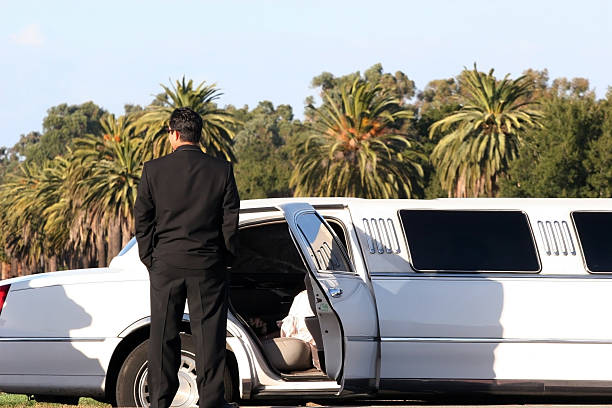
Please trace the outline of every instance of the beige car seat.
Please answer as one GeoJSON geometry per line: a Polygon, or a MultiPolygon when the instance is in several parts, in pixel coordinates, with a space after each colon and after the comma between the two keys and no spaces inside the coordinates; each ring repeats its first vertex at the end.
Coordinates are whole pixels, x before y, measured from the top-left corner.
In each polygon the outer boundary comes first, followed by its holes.
{"type": "Polygon", "coordinates": [[[313,368],[311,350],[310,345],[302,340],[290,337],[280,337],[263,341],[263,345],[264,351],[269,360],[272,365],[282,372],[286,372],[306,370],[313,368]]]}

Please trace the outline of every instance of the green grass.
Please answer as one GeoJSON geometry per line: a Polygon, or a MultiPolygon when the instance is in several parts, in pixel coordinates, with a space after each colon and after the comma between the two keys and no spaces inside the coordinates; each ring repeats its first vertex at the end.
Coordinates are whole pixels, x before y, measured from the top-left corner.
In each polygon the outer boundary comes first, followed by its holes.
{"type": "MultiPolygon", "coordinates": [[[[29,400],[27,395],[12,394],[0,393],[0,407],[11,407],[20,408],[24,407],[43,408],[50,408],[71,407],[74,405],[66,405],[54,403],[39,403],[33,400],[29,400]]],[[[80,397],[78,407],[101,408],[109,408],[110,405],[95,400],[90,398],[81,398],[80,397]]]]}

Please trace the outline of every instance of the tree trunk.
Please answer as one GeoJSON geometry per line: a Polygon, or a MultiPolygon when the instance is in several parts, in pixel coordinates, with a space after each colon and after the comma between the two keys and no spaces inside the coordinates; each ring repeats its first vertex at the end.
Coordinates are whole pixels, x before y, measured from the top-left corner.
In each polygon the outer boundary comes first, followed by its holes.
{"type": "Polygon", "coordinates": [[[107,265],[106,259],[107,255],[105,238],[103,229],[99,227],[95,233],[96,257],[98,267],[103,267],[107,265]]]}
{"type": "Polygon", "coordinates": [[[51,272],[56,271],[57,271],[57,256],[55,255],[51,255],[48,260],[48,267],[47,271],[51,272]]]}
{"type": "Polygon", "coordinates": [[[120,224],[119,219],[113,218],[109,221],[108,232],[108,243],[107,266],[113,258],[117,255],[121,249],[121,228],[120,224]]]}
{"type": "Polygon", "coordinates": [[[10,276],[10,264],[6,262],[0,262],[0,271],[1,269],[0,277],[1,275],[0,280],[4,280],[9,278],[10,276]]]}
{"type": "Polygon", "coordinates": [[[132,238],[133,234],[131,226],[132,222],[128,219],[122,219],[122,248],[126,246],[127,244],[131,239],[132,238]]]}
{"type": "Polygon", "coordinates": [[[9,277],[17,277],[18,275],[18,262],[16,258],[12,258],[11,261],[11,269],[10,267],[11,276],[9,277]]]}

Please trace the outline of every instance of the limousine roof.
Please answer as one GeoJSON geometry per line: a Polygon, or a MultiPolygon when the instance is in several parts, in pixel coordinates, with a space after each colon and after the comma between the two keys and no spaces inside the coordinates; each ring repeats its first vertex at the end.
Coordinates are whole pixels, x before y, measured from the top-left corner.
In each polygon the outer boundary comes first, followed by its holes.
{"type": "Polygon", "coordinates": [[[549,208],[563,209],[568,211],[585,210],[612,211],[612,198],[442,198],[426,200],[416,199],[367,199],[344,197],[292,197],[290,198],[273,198],[246,200],[241,201],[241,210],[250,210],[270,208],[280,204],[291,202],[307,202],[315,207],[326,208],[330,206],[369,207],[373,205],[377,207],[413,208],[478,209],[516,209],[521,210],[549,208]]]}

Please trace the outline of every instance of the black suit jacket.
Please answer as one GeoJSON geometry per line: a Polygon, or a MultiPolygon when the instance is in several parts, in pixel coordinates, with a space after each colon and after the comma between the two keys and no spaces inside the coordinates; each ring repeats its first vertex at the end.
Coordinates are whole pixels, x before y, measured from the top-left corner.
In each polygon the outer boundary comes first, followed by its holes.
{"type": "Polygon", "coordinates": [[[237,239],[239,208],[239,197],[236,186],[231,163],[210,156],[202,152],[197,145],[181,145],[171,154],[144,163],[142,174],[134,209],[136,238],[138,243],[140,259],[147,267],[151,267],[153,258],[158,258],[170,265],[181,268],[198,269],[208,269],[222,264],[230,265],[237,253],[237,239]]]}

